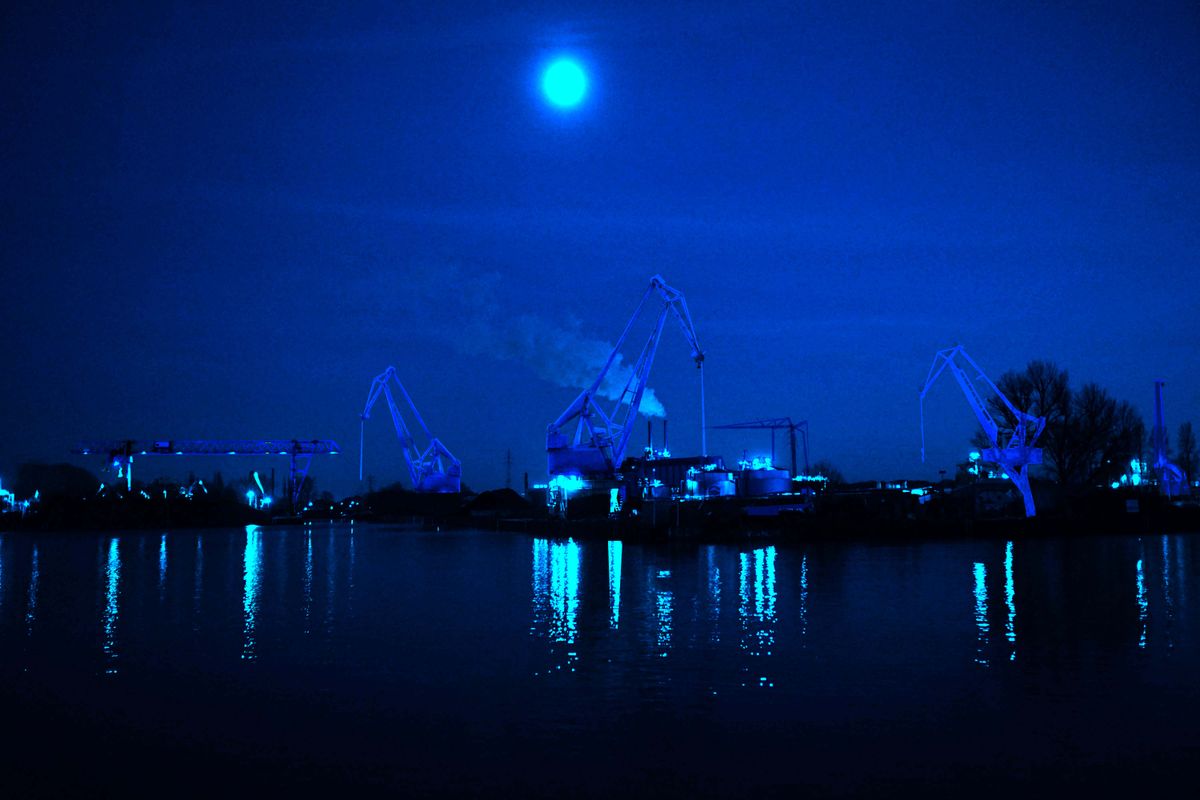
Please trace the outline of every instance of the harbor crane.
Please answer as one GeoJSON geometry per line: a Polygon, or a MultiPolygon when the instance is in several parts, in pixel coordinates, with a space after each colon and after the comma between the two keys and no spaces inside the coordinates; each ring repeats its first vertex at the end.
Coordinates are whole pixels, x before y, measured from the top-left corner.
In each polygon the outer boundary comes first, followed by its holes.
{"type": "Polygon", "coordinates": [[[923,405],[925,397],[936,380],[947,370],[954,376],[992,446],[981,453],[982,461],[999,464],[1021,493],[1027,518],[1035,516],[1036,511],[1029,481],[1028,467],[1042,462],[1042,450],[1033,446],[1045,427],[1045,418],[1033,415],[1016,408],[960,345],[937,352],[920,396],[921,413],[922,463],[925,459],[925,446],[923,405]],[[1014,419],[1013,430],[1006,443],[1002,442],[1001,430],[974,384],[981,379],[1000,401],[1014,419]],[[970,378],[959,363],[960,359],[976,373],[975,379],[970,378]]]}
{"type": "Polygon", "coordinates": [[[789,438],[792,477],[800,475],[797,471],[797,431],[802,437],[804,464],[804,474],[808,475],[810,471],[808,445],[808,436],[809,430],[807,421],[794,422],[789,416],[784,418],[768,419],[714,426],[713,429],[769,429],[771,433],[771,456],[773,464],[775,459],[775,431],[780,430],[787,430],[789,438]]]}
{"type": "Polygon", "coordinates": [[[700,371],[701,455],[707,454],[704,412],[703,354],[683,294],[666,284],[661,275],[655,275],[599,374],[547,429],[547,449],[550,476],[597,477],[613,477],[622,461],[645,390],[650,371],[666,320],[671,315],[677,321],[692,350],[691,357],[700,371]],[[599,403],[601,386],[618,359],[621,348],[643,310],[656,305],[652,298],[660,302],[654,327],[610,413],[606,413],[599,403]],[[572,439],[561,431],[574,420],[578,422],[572,439]]]}
{"type": "Polygon", "coordinates": [[[375,403],[382,394],[387,403],[415,491],[425,493],[458,493],[461,489],[461,463],[445,446],[441,441],[432,435],[404,386],[400,381],[394,367],[390,366],[373,380],[361,418],[360,431],[360,461],[359,480],[363,477],[363,444],[365,424],[375,403]],[[391,386],[395,384],[429,443],[423,452],[417,445],[396,402],[391,386]]]}
{"type": "Polygon", "coordinates": [[[1188,478],[1178,466],[1169,460],[1167,452],[1167,441],[1163,405],[1163,392],[1164,380],[1155,380],[1155,423],[1153,431],[1153,439],[1155,450],[1154,467],[1158,477],[1159,491],[1168,497],[1179,497],[1188,493],[1188,478]]]}

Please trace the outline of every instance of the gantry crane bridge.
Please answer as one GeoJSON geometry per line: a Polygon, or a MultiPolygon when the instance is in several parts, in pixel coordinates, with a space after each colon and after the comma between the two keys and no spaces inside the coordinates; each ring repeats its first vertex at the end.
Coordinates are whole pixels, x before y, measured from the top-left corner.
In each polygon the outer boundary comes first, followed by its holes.
{"type": "Polygon", "coordinates": [[[792,478],[801,474],[797,471],[797,432],[802,436],[804,474],[808,475],[810,471],[809,456],[809,444],[808,440],[809,428],[807,421],[793,422],[790,416],[782,418],[767,419],[713,426],[713,429],[766,429],[771,431],[771,454],[772,464],[775,460],[775,434],[777,430],[784,430],[788,431],[792,478]]]}
{"type": "Polygon", "coordinates": [[[1021,493],[1026,516],[1033,517],[1036,511],[1028,474],[1028,467],[1042,462],[1042,450],[1033,446],[1045,426],[1045,418],[1033,415],[1016,408],[960,345],[937,352],[924,386],[920,392],[921,422],[921,459],[925,461],[925,444],[923,402],[930,389],[943,372],[949,370],[958,383],[991,445],[981,453],[983,461],[999,464],[1021,493]],[[998,399],[1013,418],[1013,430],[1006,443],[1002,441],[1001,430],[976,387],[975,381],[982,381],[998,399]],[[963,361],[976,373],[974,379],[968,376],[958,361],[963,361]]]}
{"type": "Polygon", "coordinates": [[[125,478],[127,491],[132,489],[132,464],[135,456],[268,456],[277,455],[289,457],[289,495],[294,509],[299,505],[301,492],[314,455],[337,455],[340,449],[333,440],[158,440],[146,441],[130,440],[82,441],[72,452],[78,455],[99,455],[109,457],[119,476],[125,478]]]}

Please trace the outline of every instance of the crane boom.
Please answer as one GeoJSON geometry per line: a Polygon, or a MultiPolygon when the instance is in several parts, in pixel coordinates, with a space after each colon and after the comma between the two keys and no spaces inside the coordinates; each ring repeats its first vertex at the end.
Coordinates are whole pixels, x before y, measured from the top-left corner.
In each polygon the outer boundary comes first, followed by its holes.
{"type": "Polygon", "coordinates": [[[691,356],[700,371],[702,450],[706,453],[706,434],[704,429],[703,354],[683,294],[666,284],[661,275],[654,275],[602,369],[590,386],[584,389],[547,429],[547,447],[550,475],[611,476],[622,461],[645,391],[649,374],[668,314],[675,318],[692,350],[691,356]],[[619,353],[633,326],[654,295],[662,301],[654,326],[610,412],[606,413],[597,401],[602,385],[619,357],[619,353]],[[578,422],[573,439],[560,432],[575,418],[578,422]]]}
{"type": "Polygon", "coordinates": [[[925,446],[923,402],[931,387],[944,372],[949,370],[962,390],[980,425],[992,446],[981,453],[983,460],[999,464],[1021,492],[1027,517],[1033,517],[1036,512],[1028,475],[1028,466],[1042,463],[1042,450],[1033,446],[1045,426],[1045,418],[1017,409],[960,345],[937,352],[920,395],[921,415],[921,457],[925,461],[925,446]],[[1002,442],[1001,431],[975,384],[981,379],[1014,418],[1013,432],[1006,443],[1002,442]],[[976,374],[973,380],[957,362],[960,357],[976,374]]]}
{"type": "Polygon", "coordinates": [[[456,493],[461,490],[461,463],[429,429],[399,378],[394,367],[390,366],[373,380],[361,418],[360,431],[360,464],[359,479],[362,480],[363,466],[362,454],[365,424],[375,403],[382,396],[386,401],[414,489],[419,492],[456,493]],[[429,444],[424,451],[420,449],[408,427],[392,392],[392,383],[396,386],[429,444]]]}

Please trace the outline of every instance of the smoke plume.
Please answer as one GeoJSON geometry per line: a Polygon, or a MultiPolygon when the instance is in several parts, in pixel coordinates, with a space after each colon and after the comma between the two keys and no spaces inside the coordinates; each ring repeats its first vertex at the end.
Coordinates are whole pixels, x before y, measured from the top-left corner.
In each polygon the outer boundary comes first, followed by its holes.
{"type": "MultiPolygon", "coordinates": [[[[458,267],[441,267],[402,279],[393,272],[380,270],[367,273],[364,293],[369,305],[377,305],[382,297],[408,297],[416,301],[408,320],[418,322],[423,332],[443,338],[465,354],[480,355],[522,363],[544,380],[557,386],[580,389],[589,388],[612,352],[613,344],[587,336],[578,320],[568,319],[559,324],[534,314],[516,314],[495,300],[501,277],[494,273],[468,276],[458,267]]],[[[599,396],[611,401],[618,401],[633,372],[632,366],[619,353],[598,389],[599,396]]],[[[652,389],[646,387],[638,411],[652,417],[666,417],[666,411],[652,389]]]]}
{"type": "MultiPolygon", "coordinates": [[[[590,386],[606,362],[613,348],[612,344],[585,336],[577,319],[561,324],[554,324],[538,316],[523,314],[507,319],[481,317],[471,334],[463,339],[463,349],[472,354],[484,354],[495,358],[517,361],[527,365],[542,379],[559,386],[582,389],[590,386]]],[[[633,372],[632,368],[619,353],[597,391],[600,397],[613,401],[619,400],[633,372]]],[[[651,388],[646,388],[638,410],[649,416],[665,417],[667,412],[651,388]]]]}

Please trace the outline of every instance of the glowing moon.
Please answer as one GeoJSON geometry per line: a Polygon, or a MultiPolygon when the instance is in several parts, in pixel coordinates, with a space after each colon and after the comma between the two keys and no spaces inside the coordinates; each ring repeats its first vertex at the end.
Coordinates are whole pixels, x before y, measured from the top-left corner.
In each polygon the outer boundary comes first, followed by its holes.
{"type": "Polygon", "coordinates": [[[543,73],[542,82],[542,90],[551,104],[563,108],[569,108],[578,105],[583,99],[587,91],[587,76],[581,67],[575,62],[568,59],[559,59],[550,64],[543,73]]]}

